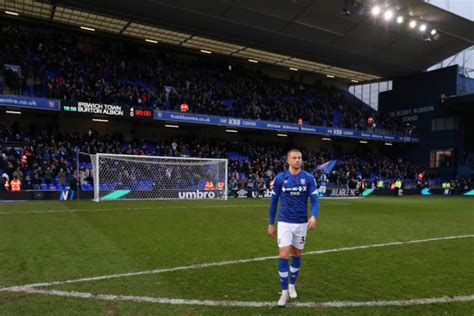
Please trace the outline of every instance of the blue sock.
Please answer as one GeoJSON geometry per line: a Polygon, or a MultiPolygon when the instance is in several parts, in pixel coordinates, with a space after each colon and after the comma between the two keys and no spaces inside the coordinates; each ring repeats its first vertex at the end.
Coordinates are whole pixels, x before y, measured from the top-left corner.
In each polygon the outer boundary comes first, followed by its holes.
{"type": "Polygon", "coordinates": [[[301,256],[295,257],[297,256],[293,256],[290,268],[290,282],[293,286],[294,285],[300,269],[301,261],[301,256]]]}
{"type": "Polygon", "coordinates": [[[288,269],[289,271],[288,259],[279,258],[278,263],[279,274],[281,286],[282,290],[288,290],[288,269]]]}

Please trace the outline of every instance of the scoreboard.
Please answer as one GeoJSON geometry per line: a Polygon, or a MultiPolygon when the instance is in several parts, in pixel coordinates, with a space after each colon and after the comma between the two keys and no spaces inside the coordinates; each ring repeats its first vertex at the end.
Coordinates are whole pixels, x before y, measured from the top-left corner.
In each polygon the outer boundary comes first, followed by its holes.
{"type": "Polygon", "coordinates": [[[126,106],[105,104],[97,103],[83,102],[71,101],[61,101],[61,107],[62,111],[67,112],[75,113],[92,114],[109,117],[114,117],[121,118],[119,117],[130,118],[146,118],[153,119],[153,110],[149,109],[144,109],[140,107],[130,107],[126,106]]]}

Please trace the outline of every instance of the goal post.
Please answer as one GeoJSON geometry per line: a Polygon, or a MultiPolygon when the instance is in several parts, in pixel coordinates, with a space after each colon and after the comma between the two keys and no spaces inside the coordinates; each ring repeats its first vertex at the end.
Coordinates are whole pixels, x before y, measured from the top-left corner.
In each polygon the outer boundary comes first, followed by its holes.
{"type": "Polygon", "coordinates": [[[170,199],[227,199],[227,171],[228,163],[227,159],[172,157],[153,156],[106,154],[99,153],[91,156],[91,163],[93,171],[94,193],[94,201],[115,200],[147,200],[170,199]]]}

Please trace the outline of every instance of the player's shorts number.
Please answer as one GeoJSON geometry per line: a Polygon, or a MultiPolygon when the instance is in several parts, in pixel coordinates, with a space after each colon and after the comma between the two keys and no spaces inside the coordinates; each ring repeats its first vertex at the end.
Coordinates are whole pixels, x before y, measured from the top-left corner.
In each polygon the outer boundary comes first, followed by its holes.
{"type": "Polygon", "coordinates": [[[303,249],[305,244],[306,239],[307,227],[307,223],[296,224],[294,223],[278,222],[277,237],[279,248],[283,247],[292,246],[299,249],[303,249]]]}

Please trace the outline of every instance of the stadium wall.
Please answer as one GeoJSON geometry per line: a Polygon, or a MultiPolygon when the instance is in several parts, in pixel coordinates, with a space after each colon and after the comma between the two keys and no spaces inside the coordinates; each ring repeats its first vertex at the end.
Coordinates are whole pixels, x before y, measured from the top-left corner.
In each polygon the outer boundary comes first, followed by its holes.
{"type": "Polygon", "coordinates": [[[414,134],[420,136],[420,143],[416,146],[412,146],[407,153],[408,158],[416,162],[429,164],[431,150],[454,149],[454,164],[448,167],[440,168],[440,175],[445,176],[452,176],[456,171],[456,166],[461,158],[464,149],[462,136],[463,118],[455,113],[442,106],[442,96],[449,96],[458,94],[458,65],[449,67],[408,77],[393,80],[393,90],[380,93],[379,98],[379,111],[388,114],[401,124],[415,126],[414,134]],[[439,129],[435,127],[436,120],[447,119],[453,117],[455,124],[450,128],[439,129]]]}

